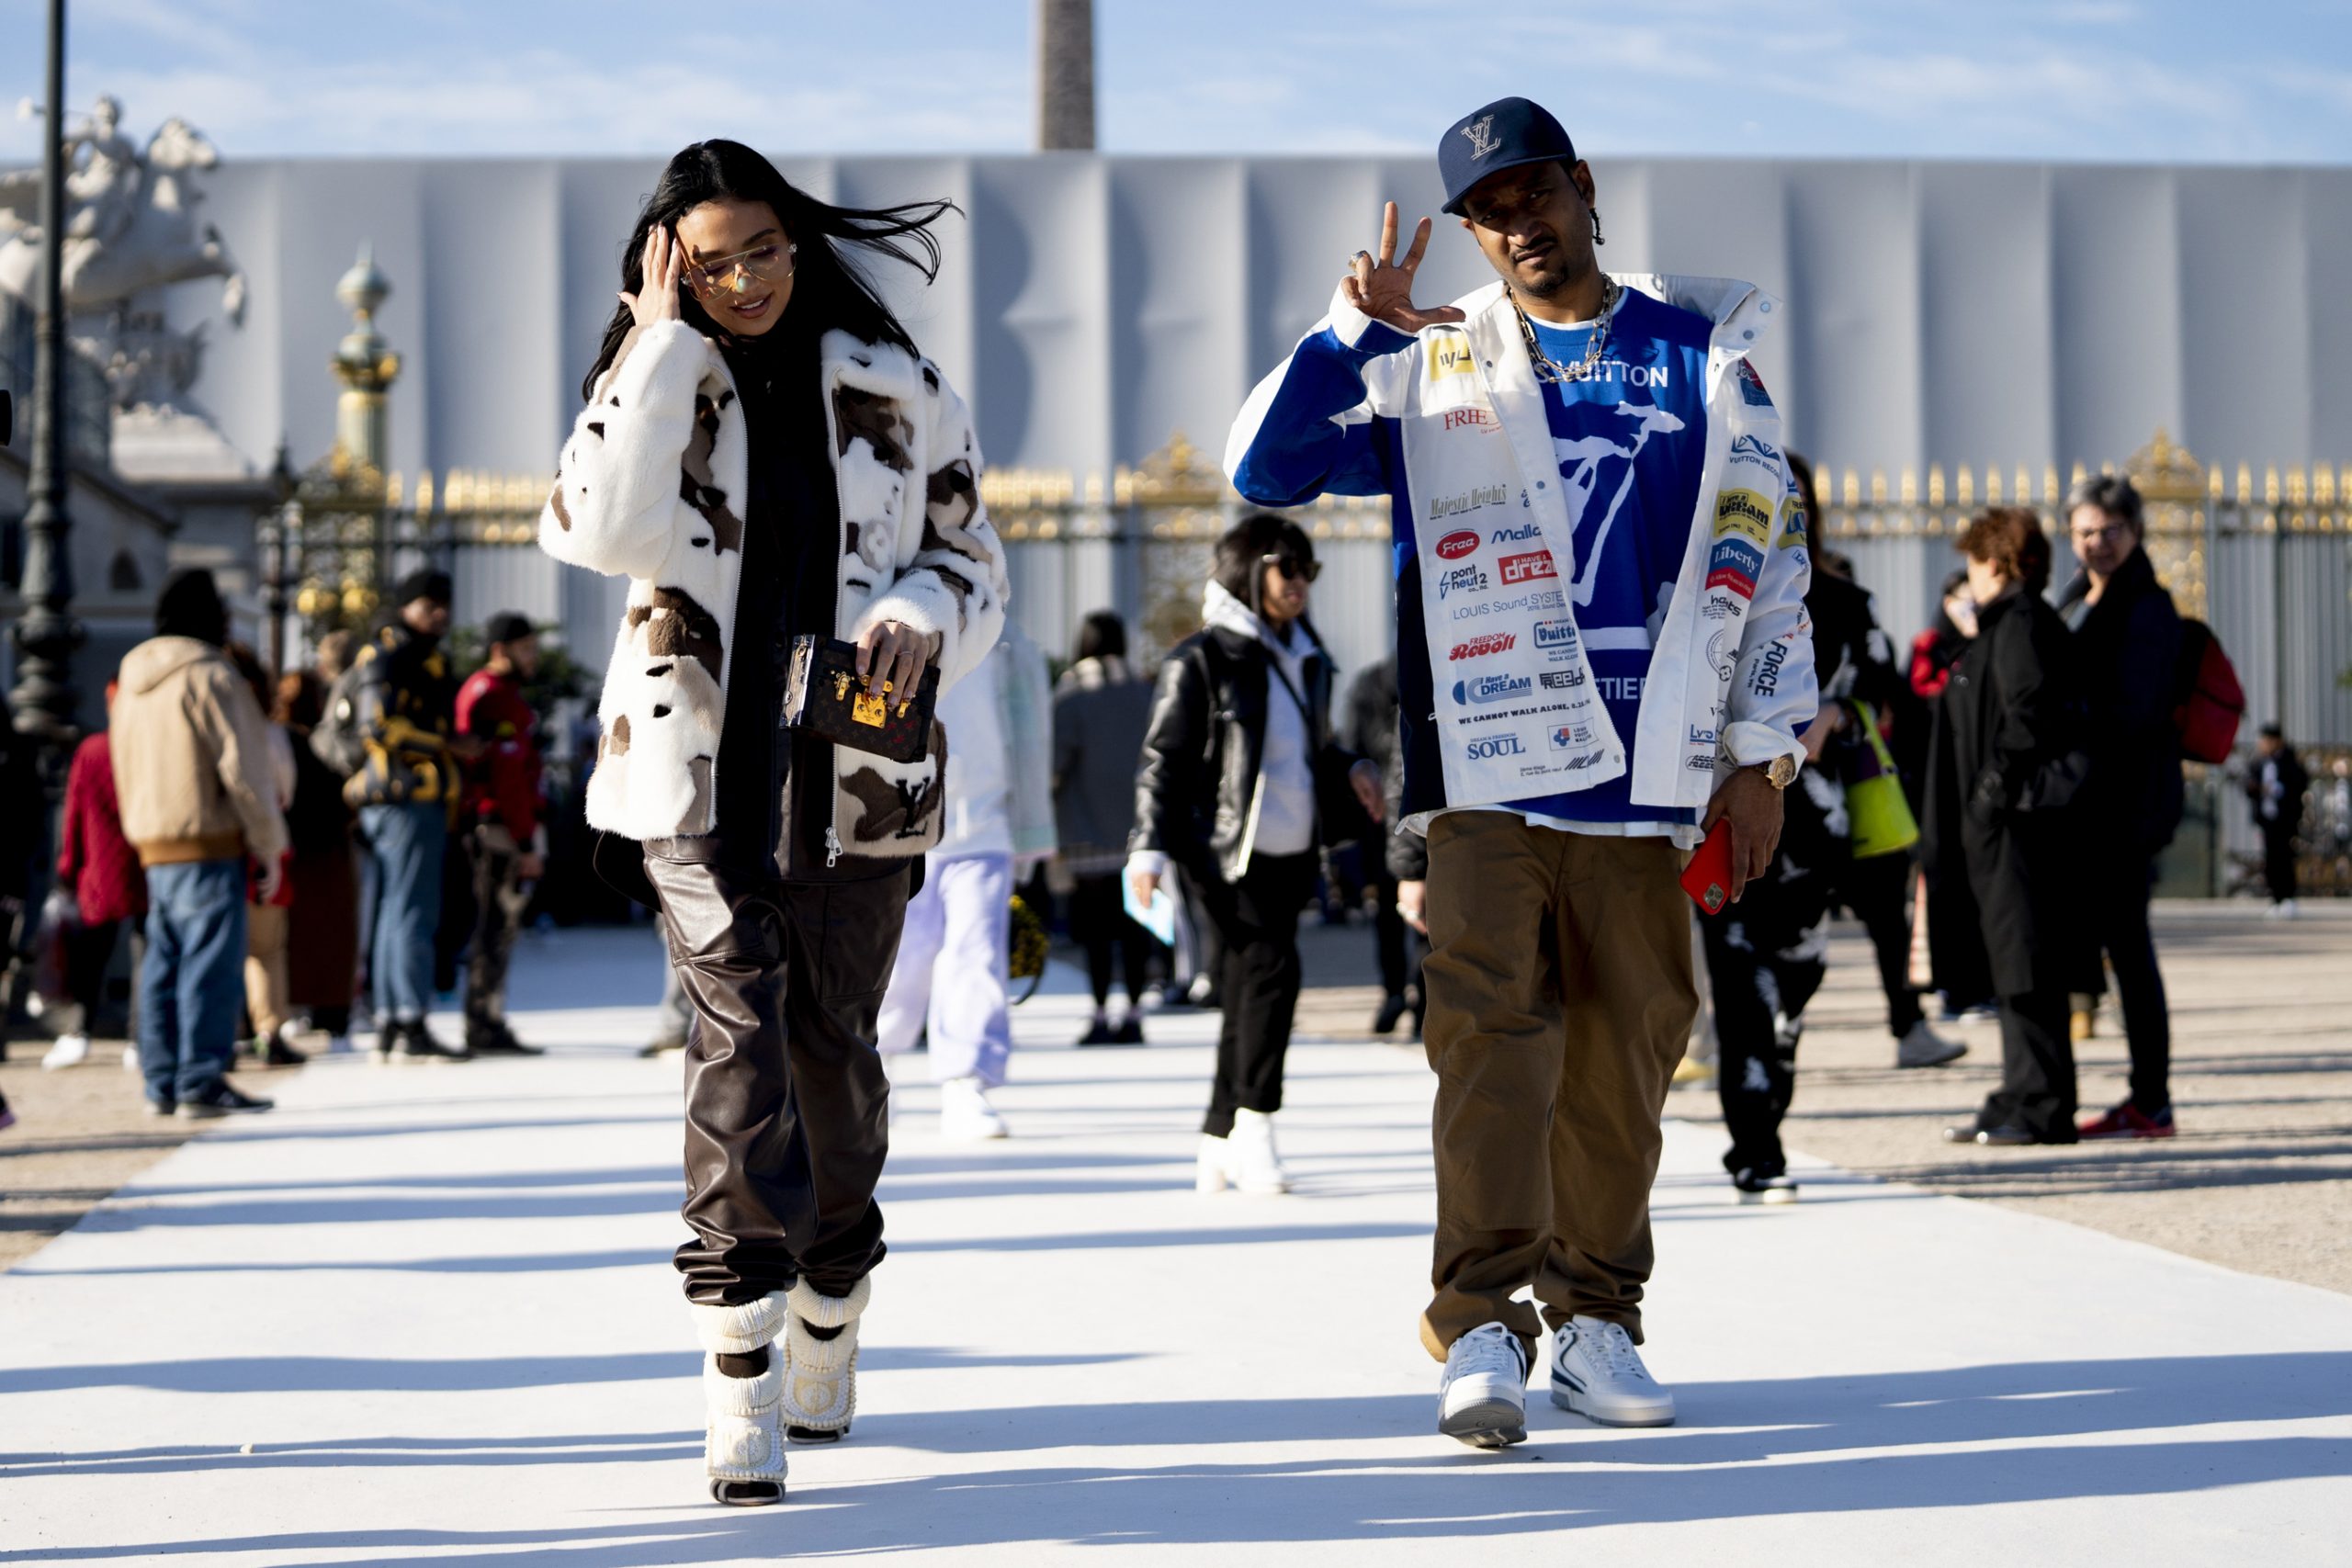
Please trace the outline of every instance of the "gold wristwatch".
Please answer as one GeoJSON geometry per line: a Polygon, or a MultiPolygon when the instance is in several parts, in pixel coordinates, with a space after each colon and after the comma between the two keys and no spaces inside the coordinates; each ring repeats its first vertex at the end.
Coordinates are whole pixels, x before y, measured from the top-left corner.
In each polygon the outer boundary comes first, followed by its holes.
{"type": "Polygon", "coordinates": [[[1800,765],[1794,757],[1783,754],[1775,757],[1766,763],[1754,764],[1764,775],[1772,787],[1778,790],[1785,790],[1796,778],[1800,765]]]}

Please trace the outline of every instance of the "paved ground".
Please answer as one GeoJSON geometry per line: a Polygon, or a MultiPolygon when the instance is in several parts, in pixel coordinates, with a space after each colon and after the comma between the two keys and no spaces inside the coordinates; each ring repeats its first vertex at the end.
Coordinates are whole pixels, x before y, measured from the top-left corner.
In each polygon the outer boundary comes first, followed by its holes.
{"type": "MultiPolygon", "coordinates": [[[[2352,901],[2311,901],[2298,921],[2268,922],[2256,904],[2183,900],[2159,904],[2155,919],[2175,1029],[2173,1080],[2181,1132],[2173,1141],[2086,1145],[2065,1149],[1993,1150],[1942,1145],[1940,1128],[1968,1114],[1998,1078],[1999,1031],[1990,1021],[1937,1025],[1971,1045],[1962,1063],[1933,1072],[1895,1071],[1873,960],[1858,927],[1835,927],[1828,981],[1807,1012],[1795,1104],[1786,1130],[1790,1145],[1853,1170],[2037,1213],[2235,1268],[2352,1293],[2352,901]]],[[[1361,1039],[1378,997],[1361,931],[1310,931],[1310,973],[1353,982],[1308,992],[1300,1026],[1332,1039],[1361,1039]]],[[[2128,1056],[2109,996],[2094,1039],[2077,1047],[2084,1105],[2101,1108],[2123,1097],[2128,1056]]],[[[1677,1091],[1668,1114],[1719,1130],[1717,1100],[1711,1084],[1677,1091]]]]}
{"type": "Polygon", "coordinates": [[[191,1124],[146,1116],[138,1077],[119,1068],[120,1042],[105,1042],[87,1065],[71,1071],[43,1072],[39,1064],[49,1041],[19,1038],[10,1042],[10,1057],[0,1065],[0,1088],[21,1120],[0,1138],[0,1269],[26,1258],[76,1224],[87,1210],[186,1141],[195,1130],[191,1124]]]}
{"type": "MultiPolygon", "coordinates": [[[[1188,1188],[1207,1020],[1169,1021],[1150,1052],[1025,1051],[1003,1102],[1020,1135],[1001,1146],[944,1145],[932,1135],[928,1086],[910,1087],[886,1191],[894,1251],[877,1277],[858,1431],[847,1446],[797,1454],[786,1507],[735,1513],[699,1501],[696,1360],[663,1255],[677,1239],[676,1066],[628,1055],[650,1023],[651,947],[618,932],[532,952],[521,981],[528,1031],[566,1047],[548,1061],[399,1069],[325,1062],[285,1081],[280,1112],[208,1133],[0,1281],[0,1562],[707,1563],[883,1551],[919,1560],[1319,1562],[1427,1562],[1450,1541],[1587,1551],[1592,1561],[1860,1563],[2340,1562],[2352,1485],[2352,1297],[2223,1269],[2032,1215],[1809,1167],[1805,1203],[1785,1211],[1728,1205],[1712,1128],[1675,1126],[1657,1197],[1661,1258],[1650,1358],[1683,1398],[1684,1423],[1663,1432],[1606,1432],[1537,1404],[1531,1443],[1497,1458],[1433,1437],[1434,1370],[1413,1342],[1430,1225],[1426,1076],[1411,1050],[1355,1044],[1302,1047],[1284,1128],[1302,1190],[1290,1200],[1199,1199],[1188,1188]]],[[[1022,1011],[1023,1041],[1067,1039],[1076,1013],[1050,997],[1022,1011]]]]}
{"type": "MultiPolygon", "coordinates": [[[[2352,902],[2313,900],[2297,922],[2267,922],[2255,904],[2185,901],[2159,906],[2156,924],[2174,1017],[2173,1086],[2180,1132],[2175,1139],[2012,1151],[1951,1146],[1938,1141],[1940,1127],[1971,1111],[1998,1078],[1999,1030],[1988,1022],[1953,1028],[1972,1049],[1964,1063],[1935,1072],[1894,1072],[1883,998],[1860,936],[1838,942],[1829,982],[1813,1008],[1800,1054],[1798,1098],[1785,1133],[1791,1145],[1850,1169],[2044,1214],[2245,1270],[2352,1292],[2352,902]]],[[[2125,1098],[2128,1055],[2110,997],[2094,1039],[2077,1046],[2082,1101],[2098,1109],[2125,1098]]],[[[1713,1092],[1683,1091],[1670,1103],[1669,1114],[1700,1116],[1712,1111],[1713,1092]]]]}

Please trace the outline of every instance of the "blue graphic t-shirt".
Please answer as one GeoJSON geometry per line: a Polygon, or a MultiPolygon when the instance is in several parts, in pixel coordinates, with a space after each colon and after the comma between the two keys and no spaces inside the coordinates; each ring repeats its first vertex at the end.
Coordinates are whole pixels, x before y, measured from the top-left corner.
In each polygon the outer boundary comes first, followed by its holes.
{"type": "MultiPolygon", "coordinates": [[[[1627,773],[1585,791],[1513,801],[1514,808],[1570,821],[1696,823],[1695,811],[1632,804],[1630,795],[1639,707],[1655,639],[1679,573],[1696,508],[1706,439],[1703,377],[1712,327],[1704,319],[1632,289],[1623,293],[1594,374],[1574,382],[1544,384],[1548,418],[1571,524],[1573,562],[1560,564],[1562,579],[1603,702],[1627,752],[1627,773]]],[[[1555,327],[1531,318],[1540,346],[1557,366],[1574,367],[1588,352],[1590,326],[1555,327]]]]}

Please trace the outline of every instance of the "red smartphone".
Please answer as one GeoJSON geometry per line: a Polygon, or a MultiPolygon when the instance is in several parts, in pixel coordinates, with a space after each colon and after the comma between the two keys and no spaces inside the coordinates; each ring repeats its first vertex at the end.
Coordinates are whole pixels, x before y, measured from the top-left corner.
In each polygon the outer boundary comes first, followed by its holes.
{"type": "Polygon", "coordinates": [[[1728,818],[1719,819],[1694,855],[1680,879],[1682,886],[1704,914],[1714,915],[1731,901],[1733,862],[1731,832],[1728,818]]]}

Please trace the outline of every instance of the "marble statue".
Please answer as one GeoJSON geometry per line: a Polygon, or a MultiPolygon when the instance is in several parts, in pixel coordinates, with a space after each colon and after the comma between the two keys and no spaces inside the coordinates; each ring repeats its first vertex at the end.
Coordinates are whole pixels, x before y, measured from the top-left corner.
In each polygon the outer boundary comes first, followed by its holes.
{"type": "MultiPolygon", "coordinates": [[[[168,407],[192,385],[201,360],[203,327],[184,333],[168,328],[159,300],[143,298],[165,286],[209,277],[223,278],[220,306],[232,323],[243,321],[246,281],[216,229],[198,216],[203,196],[197,176],[219,164],[219,152],[198,130],[178,117],[166,119],[141,149],[122,132],[119,100],[103,96],[84,125],[65,131],[68,195],[62,287],[76,347],[105,368],[117,408],[168,407]]],[[[40,254],[40,171],[0,173],[0,291],[31,302],[36,291],[40,254]]]]}

